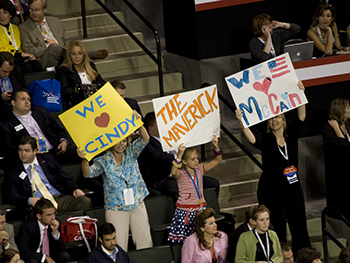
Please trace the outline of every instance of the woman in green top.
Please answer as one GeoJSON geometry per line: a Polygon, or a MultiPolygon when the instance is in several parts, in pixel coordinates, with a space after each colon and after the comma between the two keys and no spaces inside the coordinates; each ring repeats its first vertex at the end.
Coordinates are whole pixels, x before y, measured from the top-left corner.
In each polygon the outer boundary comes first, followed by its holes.
{"type": "Polygon", "coordinates": [[[270,212],[268,208],[263,205],[255,206],[251,211],[251,217],[256,227],[250,231],[242,233],[237,244],[235,263],[248,263],[259,262],[257,263],[268,262],[279,263],[283,262],[283,257],[279,240],[277,235],[273,230],[268,230],[270,222],[270,212]]]}

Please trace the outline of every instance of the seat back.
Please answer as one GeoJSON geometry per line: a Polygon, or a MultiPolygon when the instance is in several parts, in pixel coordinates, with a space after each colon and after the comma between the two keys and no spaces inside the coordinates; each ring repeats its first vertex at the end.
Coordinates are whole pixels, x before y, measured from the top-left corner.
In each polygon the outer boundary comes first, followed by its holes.
{"type": "Polygon", "coordinates": [[[80,178],[81,179],[83,175],[82,176],[81,164],[79,163],[77,164],[62,165],[62,168],[65,173],[73,180],[76,184],[80,178]]]}
{"type": "Polygon", "coordinates": [[[51,79],[55,78],[55,72],[51,71],[40,71],[42,72],[38,72],[28,73],[24,75],[24,78],[26,86],[28,87],[31,82],[35,80],[38,80],[51,79]]]}
{"type": "Polygon", "coordinates": [[[69,216],[75,217],[80,216],[85,216],[85,212],[83,211],[74,211],[70,212],[60,213],[56,215],[56,219],[62,224],[69,216]]]}
{"type": "Polygon", "coordinates": [[[175,208],[172,197],[160,196],[155,196],[157,197],[146,198],[145,203],[147,210],[150,225],[152,234],[153,244],[156,246],[158,246],[167,244],[167,239],[169,232],[175,208]]]}
{"type": "Polygon", "coordinates": [[[207,206],[213,208],[215,211],[216,215],[219,215],[220,213],[220,209],[216,193],[215,188],[205,188],[207,189],[203,189],[203,194],[207,204],[207,206]]]}
{"type": "Polygon", "coordinates": [[[132,251],[128,252],[129,257],[136,263],[170,263],[174,260],[170,246],[171,245],[168,245],[164,246],[158,246],[150,248],[137,250],[132,251]]]}
{"type": "Polygon", "coordinates": [[[147,210],[149,221],[151,228],[155,227],[156,226],[168,223],[171,223],[172,218],[174,214],[175,207],[173,203],[173,201],[171,197],[161,196],[157,196],[155,197],[147,198],[145,199],[145,203],[147,210]]]}
{"type": "Polygon", "coordinates": [[[101,207],[93,208],[86,211],[86,215],[91,216],[89,217],[98,219],[97,225],[99,226],[100,225],[106,222],[105,219],[105,210],[103,206],[101,207]]]}
{"type": "Polygon", "coordinates": [[[15,221],[7,222],[7,223],[12,225],[14,228],[14,236],[15,238],[17,234],[20,227],[23,222],[23,220],[17,220],[15,221]]]}

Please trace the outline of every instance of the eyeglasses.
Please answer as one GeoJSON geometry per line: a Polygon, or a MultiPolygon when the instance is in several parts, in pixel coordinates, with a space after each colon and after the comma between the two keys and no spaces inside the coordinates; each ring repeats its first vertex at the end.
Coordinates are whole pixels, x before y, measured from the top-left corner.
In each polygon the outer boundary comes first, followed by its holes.
{"type": "Polygon", "coordinates": [[[29,12],[32,13],[37,13],[41,11],[42,10],[44,9],[42,8],[38,8],[36,9],[29,9],[29,12]]]}

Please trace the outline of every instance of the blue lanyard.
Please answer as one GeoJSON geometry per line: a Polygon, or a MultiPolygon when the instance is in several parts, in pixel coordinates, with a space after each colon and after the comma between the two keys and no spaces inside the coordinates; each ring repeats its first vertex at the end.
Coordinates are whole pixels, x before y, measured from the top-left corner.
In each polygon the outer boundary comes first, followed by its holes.
{"type": "Polygon", "coordinates": [[[197,183],[197,187],[194,180],[191,176],[189,172],[188,172],[186,168],[184,168],[191,180],[197,193],[198,198],[199,200],[198,199],[199,204],[202,204],[202,202],[199,191],[199,183],[197,174],[195,168],[194,171],[197,183]]]}

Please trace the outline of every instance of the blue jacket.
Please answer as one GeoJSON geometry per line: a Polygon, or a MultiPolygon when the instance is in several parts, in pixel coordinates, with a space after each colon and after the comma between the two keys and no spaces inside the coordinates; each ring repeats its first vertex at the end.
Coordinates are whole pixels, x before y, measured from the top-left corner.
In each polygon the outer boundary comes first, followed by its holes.
{"type": "MultiPolygon", "coordinates": [[[[114,262],[102,249],[101,247],[101,243],[98,243],[97,247],[93,249],[86,259],[85,262],[88,263],[95,263],[114,262]]],[[[134,263],[134,261],[130,259],[128,255],[120,246],[116,245],[118,251],[117,255],[116,260],[115,262],[120,263],[134,263]]]]}

